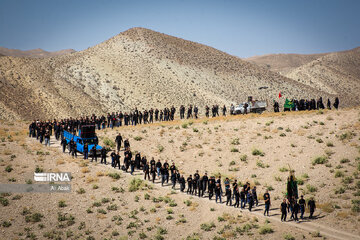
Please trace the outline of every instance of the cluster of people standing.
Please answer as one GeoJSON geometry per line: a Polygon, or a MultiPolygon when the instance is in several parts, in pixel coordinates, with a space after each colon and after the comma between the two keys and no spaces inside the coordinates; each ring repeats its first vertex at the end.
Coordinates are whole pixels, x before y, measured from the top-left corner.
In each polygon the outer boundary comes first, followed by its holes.
{"type": "MultiPolygon", "coordinates": [[[[292,99],[289,104],[285,104],[284,107],[284,111],[295,111],[316,110],[325,109],[325,105],[324,105],[322,97],[321,96],[318,100],[312,99],[311,100],[305,99],[298,100],[296,99],[292,99]]],[[[274,112],[279,112],[280,110],[279,103],[276,101],[274,101],[273,106],[274,112]]],[[[338,97],[336,97],[333,104],[333,107],[337,110],[339,106],[340,102],[338,97]]],[[[332,105],[330,100],[328,97],[327,103],[326,105],[327,109],[331,110],[332,109],[332,105]]]]}

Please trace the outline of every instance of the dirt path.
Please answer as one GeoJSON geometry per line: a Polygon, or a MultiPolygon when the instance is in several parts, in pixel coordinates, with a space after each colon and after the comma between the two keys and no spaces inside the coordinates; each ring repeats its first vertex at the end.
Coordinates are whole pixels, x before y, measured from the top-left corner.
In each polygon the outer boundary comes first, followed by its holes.
{"type": "MultiPolygon", "coordinates": [[[[246,214],[250,214],[259,217],[268,219],[271,221],[275,221],[283,224],[310,232],[320,232],[321,235],[333,239],[344,239],[349,240],[354,239],[358,239],[360,240],[360,236],[355,235],[351,233],[342,231],[309,221],[306,219],[299,222],[289,221],[285,222],[281,222],[280,215],[278,208],[270,209],[270,215],[271,216],[267,217],[263,215],[264,208],[254,207],[254,211],[250,212],[246,209],[237,209],[235,210],[246,214]]],[[[55,148],[62,152],[60,142],[53,138],[51,140],[51,148],[55,148]]],[[[167,184],[162,187],[160,182],[157,178],[154,185],[156,185],[165,192],[165,188],[167,191],[171,189],[171,184],[167,184]]],[[[198,199],[200,200],[209,203],[215,204],[215,200],[213,198],[210,202],[207,197],[203,197],[198,199]]],[[[133,176],[143,178],[142,171],[136,170],[133,176]]],[[[111,168],[111,161],[108,156],[107,165],[104,165],[104,167],[111,168]]],[[[231,209],[224,204],[224,201],[220,206],[226,208],[231,209]]],[[[121,172],[128,176],[132,176],[130,174],[123,171],[121,172]]],[[[181,193],[179,187],[174,190],[181,193]]],[[[79,154],[77,158],[82,158],[83,155],[79,154]]],[[[321,217],[319,214],[315,217],[321,217]]],[[[193,195],[189,195],[189,196],[197,197],[193,195]]],[[[260,207],[264,204],[259,204],[260,207]]],[[[115,170],[120,171],[119,169],[115,170]]],[[[217,203],[216,206],[219,206],[217,203]]],[[[182,193],[183,194],[187,193],[182,193]]]]}

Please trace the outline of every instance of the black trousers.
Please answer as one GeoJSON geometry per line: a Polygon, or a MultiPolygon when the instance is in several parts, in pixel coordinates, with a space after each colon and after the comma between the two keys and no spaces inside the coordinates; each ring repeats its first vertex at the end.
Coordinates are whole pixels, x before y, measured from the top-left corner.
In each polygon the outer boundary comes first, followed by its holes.
{"type": "Polygon", "coordinates": [[[281,220],[282,221],[286,221],[287,213],[286,211],[282,211],[281,220]]]}
{"type": "Polygon", "coordinates": [[[147,177],[149,181],[150,180],[150,176],[149,171],[146,171],[144,174],[144,179],[145,181],[147,177]]]}

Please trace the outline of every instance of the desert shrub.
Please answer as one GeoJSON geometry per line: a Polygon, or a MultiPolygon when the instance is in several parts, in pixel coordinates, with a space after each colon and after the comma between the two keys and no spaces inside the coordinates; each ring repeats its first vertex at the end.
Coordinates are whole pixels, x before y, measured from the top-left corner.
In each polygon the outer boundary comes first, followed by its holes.
{"type": "Polygon", "coordinates": [[[9,166],[6,166],[5,171],[7,172],[11,172],[13,169],[11,165],[7,165],[9,166]]]}
{"type": "Polygon", "coordinates": [[[317,188],[316,187],[309,184],[307,184],[306,187],[309,192],[316,192],[317,190],[317,188]]]}
{"type": "Polygon", "coordinates": [[[107,137],[105,139],[104,137],[103,144],[108,147],[113,148],[115,147],[115,145],[114,141],[113,141],[107,137]]]}
{"type": "Polygon", "coordinates": [[[289,171],[288,168],[284,167],[282,167],[280,168],[279,169],[280,172],[285,172],[289,171]]]}
{"type": "Polygon", "coordinates": [[[134,178],[130,181],[129,188],[129,192],[134,192],[138,190],[142,187],[143,183],[143,180],[142,180],[138,178],[134,178]]]}
{"type": "Polygon", "coordinates": [[[258,160],[257,159],[256,164],[257,166],[263,168],[265,168],[264,163],[262,161],[258,160]]]}
{"type": "Polygon", "coordinates": [[[242,162],[246,162],[247,160],[247,155],[242,155],[240,158],[240,159],[242,162]]]}
{"type": "Polygon", "coordinates": [[[110,204],[112,205],[107,206],[107,210],[112,211],[116,211],[118,208],[119,207],[115,204],[110,204]]]}
{"type": "Polygon", "coordinates": [[[8,206],[9,204],[9,203],[8,199],[5,198],[1,196],[0,199],[0,203],[4,206],[8,206]]]}
{"type": "Polygon", "coordinates": [[[164,148],[162,145],[158,145],[157,147],[159,152],[163,152],[164,148]]]}
{"type": "Polygon", "coordinates": [[[283,137],[287,136],[286,135],[285,133],[282,133],[278,136],[283,137]]]}
{"type": "Polygon", "coordinates": [[[58,203],[58,207],[63,208],[67,206],[67,205],[64,200],[60,200],[58,203]]]}
{"type": "Polygon", "coordinates": [[[99,186],[95,184],[91,187],[94,189],[98,189],[99,187],[99,186]]]}
{"type": "Polygon", "coordinates": [[[113,172],[115,173],[109,173],[106,175],[116,180],[120,179],[120,174],[113,172]]]}
{"type": "Polygon", "coordinates": [[[304,180],[300,178],[298,178],[297,181],[298,185],[303,185],[304,184],[304,180]]]}
{"type": "Polygon", "coordinates": [[[188,128],[188,123],[184,123],[180,126],[182,126],[182,128],[188,128]]]}
{"type": "Polygon", "coordinates": [[[354,212],[358,212],[356,213],[360,212],[360,199],[353,199],[352,201],[351,199],[352,205],[351,210],[354,212]]]}
{"type": "Polygon", "coordinates": [[[43,169],[38,166],[36,166],[35,171],[35,173],[42,173],[43,171],[43,169]]]}
{"type": "Polygon", "coordinates": [[[239,145],[240,143],[239,138],[236,138],[232,140],[231,143],[233,145],[239,145]]]}
{"type": "Polygon", "coordinates": [[[335,178],[343,177],[344,175],[344,173],[342,171],[338,170],[335,172],[335,178]]]}
{"type": "Polygon", "coordinates": [[[141,141],[143,138],[140,136],[135,136],[134,139],[136,141],[141,141]]]}
{"type": "Polygon", "coordinates": [[[235,161],[231,161],[229,165],[232,166],[236,164],[236,162],[235,161]]]}
{"type": "Polygon", "coordinates": [[[186,206],[189,206],[193,203],[189,200],[185,200],[184,203],[186,206]]]}
{"type": "Polygon", "coordinates": [[[84,194],[86,192],[84,188],[81,188],[76,191],[78,194],[84,194]]]}
{"type": "Polygon", "coordinates": [[[30,215],[27,215],[25,218],[26,223],[27,222],[31,222],[33,223],[37,222],[40,222],[43,217],[43,215],[39,213],[34,213],[30,215]]]}
{"type": "Polygon", "coordinates": [[[196,128],[193,128],[193,132],[198,132],[200,131],[196,128]]]}
{"type": "Polygon", "coordinates": [[[11,226],[12,225],[11,222],[7,221],[3,221],[1,225],[6,228],[11,226]]]}
{"type": "Polygon", "coordinates": [[[284,235],[284,240],[295,240],[295,237],[293,236],[289,233],[288,233],[284,235]]]}
{"type": "Polygon", "coordinates": [[[275,231],[268,225],[266,224],[259,229],[259,233],[263,235],[266,234],[272,233],[275,231]]]}
{"type": "Polygon", "coordinates": [[[235,148],[231,148],[231,152],[239,152],[239,149],[235,148]]]}
{"type": "Polygon", "coordinates": [[[312,165],[320,164],[324,164],[327,163],[328,160],[326,156],[319,156],[317,157],[312,161],[312,165]]]}
{"type": "Polygon", "coordinates": [[[253,149],[252,154],[252,155],[257,156],[264,156],[265,155],[261,150],[257,149],[253,149]]]}
{"type": "Polygon", "coordinates": [[[326,144],[327,147],[334,147],[334,144],[332,142],[328,141],[326,144]]]}
{"type": "Polygon", "coordinates": [[[340,163],[345,164],[343,163],[348,163],[351,161],[349,159],[345,158],[344,158],[340,160],[340,163]]]}
{"type": "Polygon", "coordinates": [[[210,223],[202,223],[200,226],[202,230],[207,231],[213,231],[211,230],[217,226],[212,222],[210,223]]]}
{"type": "Polygon", "coordinates": [[[323,143],[323,140],[320,138],[319,138],[315,140],[319,143],[323,143]]]}
{"type": "Polygon", "coordinates": [[[335,194],[341,194],[345,193],[345,189],[343,187],[339,187],[341,188],[335,190],[335,192],[334,190],[335,194]]]}
{"type": "Polygon", "coordinates": [[[344,178],[343,178],[342,182],[345,184],[349,184],[353,182],[353,177],[352,176],[348,176],[344,178]]]}

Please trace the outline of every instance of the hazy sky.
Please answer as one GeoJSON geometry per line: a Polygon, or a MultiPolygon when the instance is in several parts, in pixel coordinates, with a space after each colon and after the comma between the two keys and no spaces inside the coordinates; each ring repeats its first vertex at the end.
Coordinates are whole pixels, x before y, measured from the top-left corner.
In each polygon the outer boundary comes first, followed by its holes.
{"type": "Polygon", "coordinates": [[[204,1],[196,0],[161,1],[151,0],[144,1],[132,0],[124,1],[98,0],[0,0],[0,46],[25,50],[40,48],[49,51],[72,48],[78,51],[100,43],[121,32],[133,27],[143,27],[178,37],[208,45],[236,56],[243,57],[273,53],[316,53],[345,50],[360,46],[360,0],[264,0],[233,1],[229,0],[204,1]]]}

